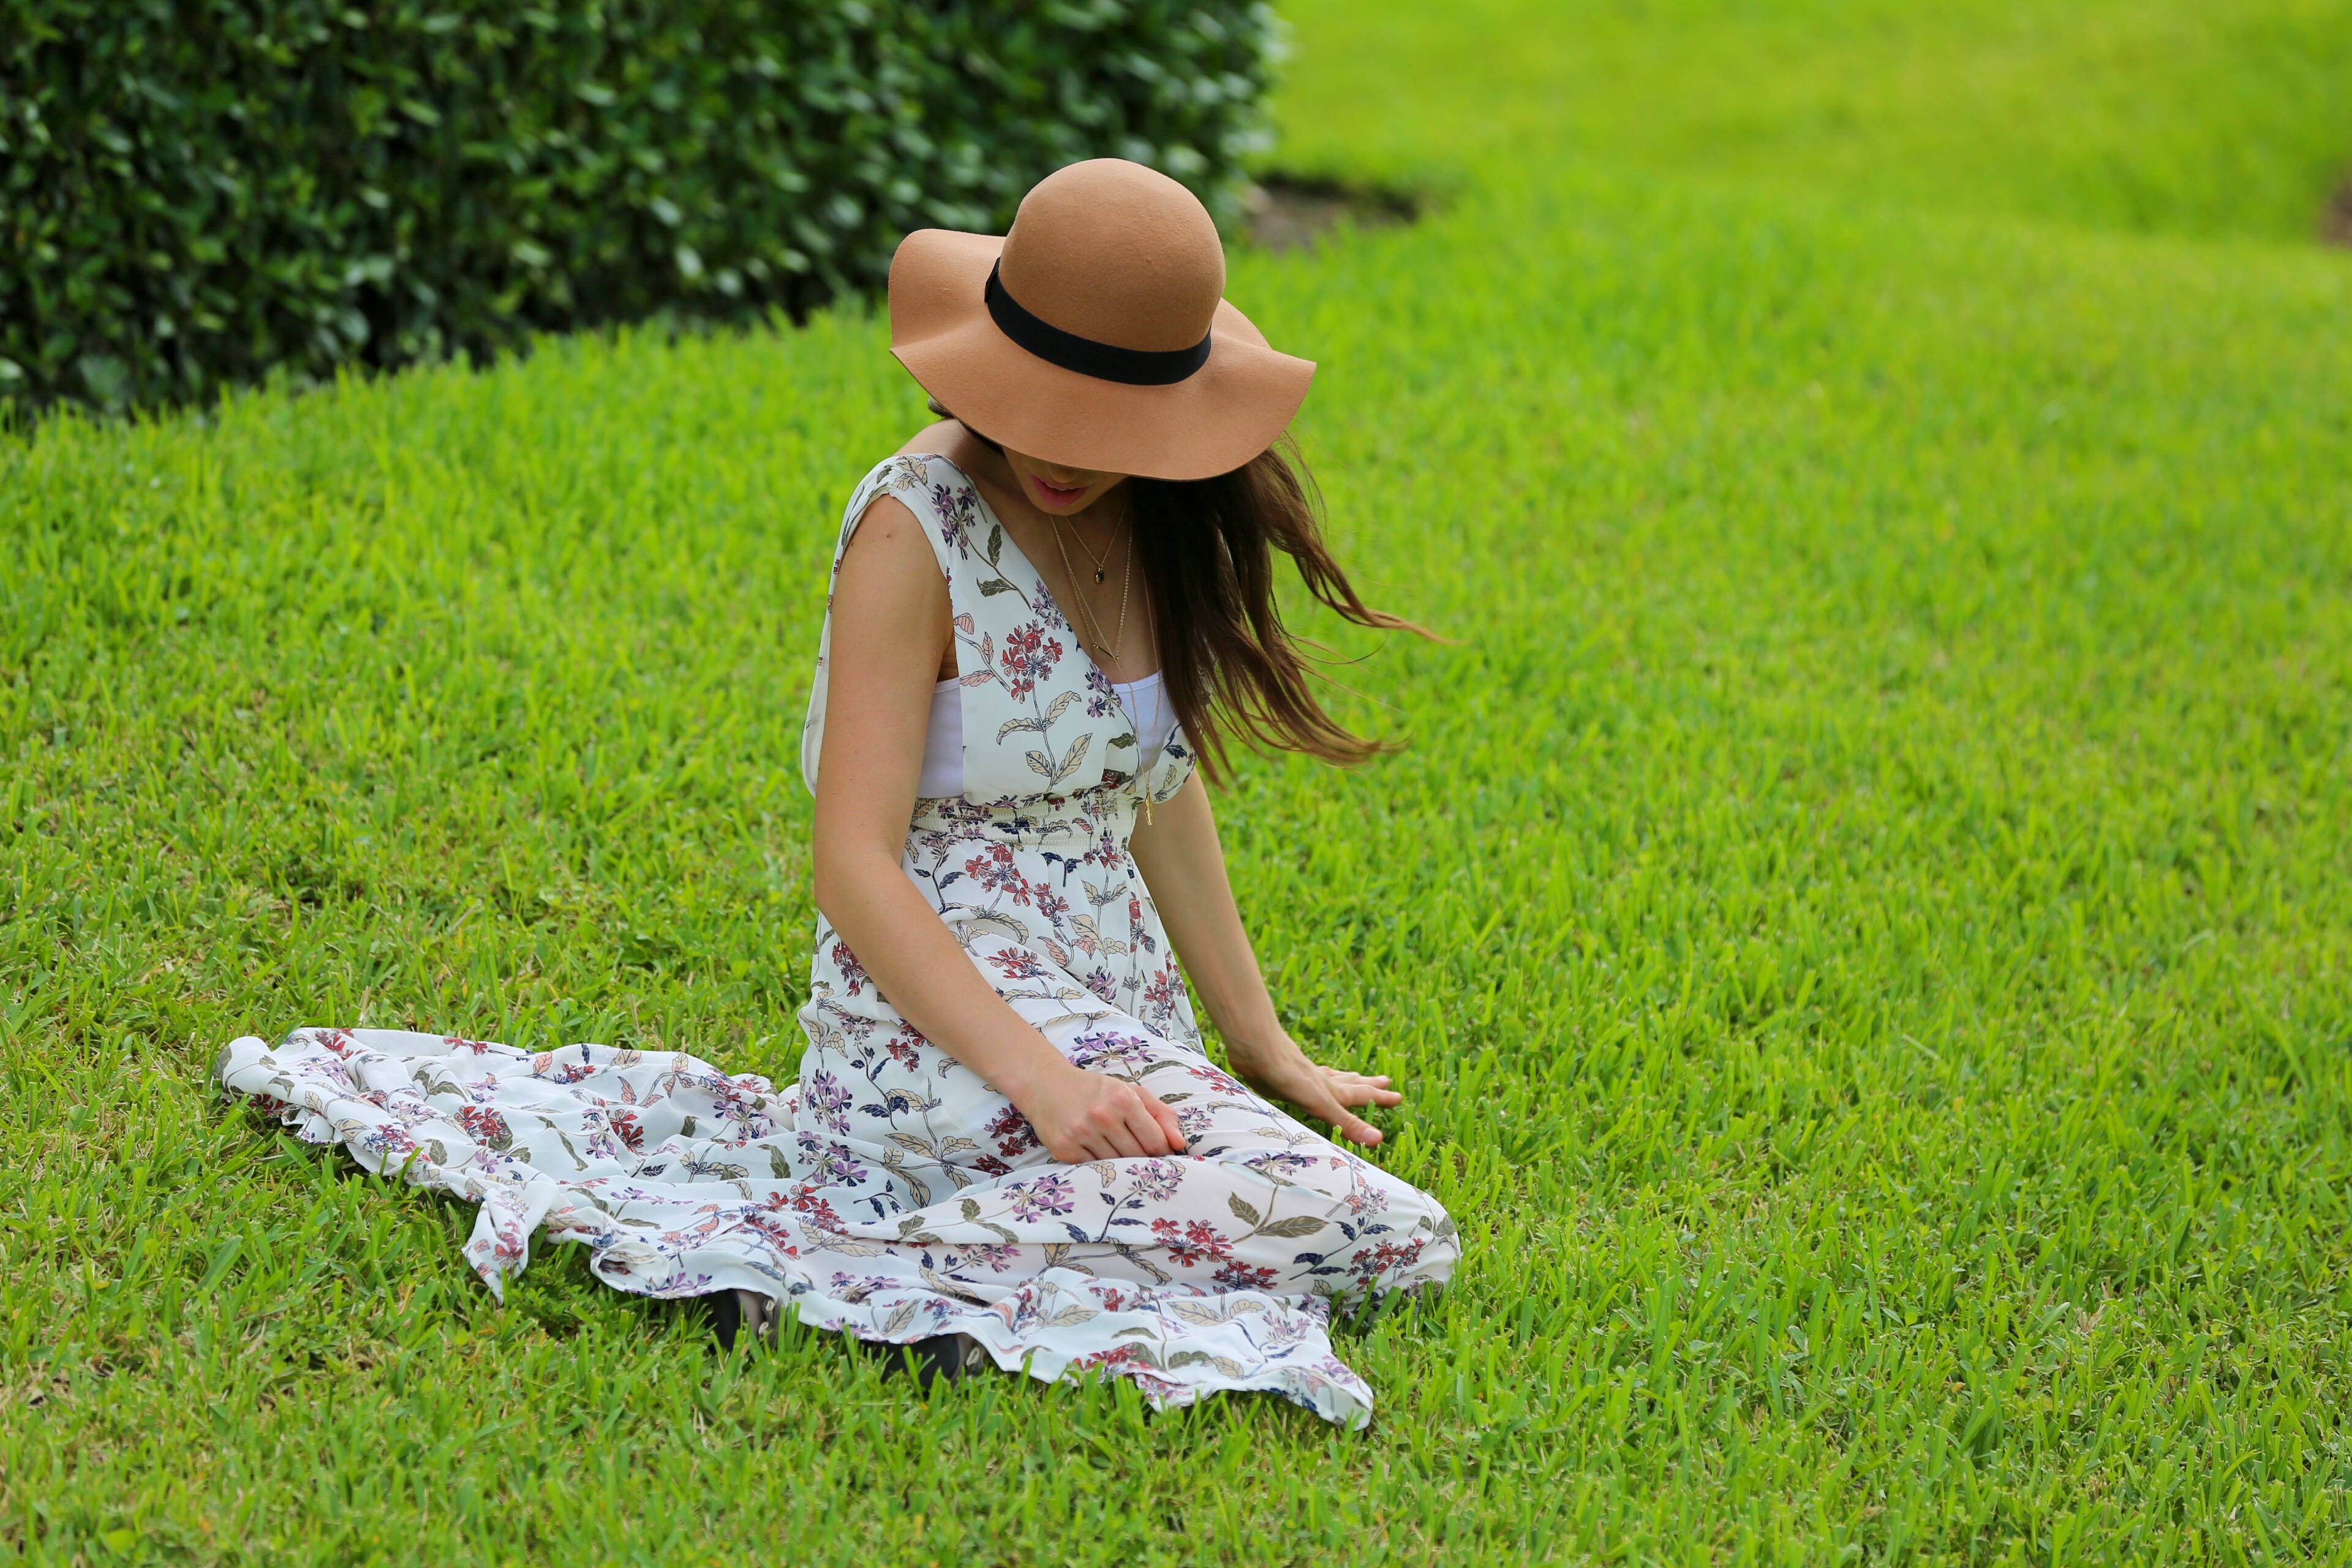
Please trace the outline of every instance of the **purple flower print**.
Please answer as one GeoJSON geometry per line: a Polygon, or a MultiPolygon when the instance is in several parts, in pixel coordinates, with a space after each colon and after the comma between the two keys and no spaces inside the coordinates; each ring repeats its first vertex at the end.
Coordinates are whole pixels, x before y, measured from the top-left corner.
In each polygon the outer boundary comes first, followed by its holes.
{"type": "Polygon", "coordinates": [[[1117,698],[1108,676],[1098,668],[1092,668],[1087,672],[1086,682],[1088,693],[1086,710],[1089,717],[1105,718],[1111,716],[1118,707],[1117,698]]]}
{"type": "Polygon", "coordinates": [[[1097,1068],[1108,1063],[1135,1068],[1148,1066],[1154,1057],[1154,1048],[1149,1041],[1130,1035],[1107,1032],[1079,1037],[1072,1042],[1069,1056],[1074,1065],[1083,1068],[1097,1068]]]}
{"type": "Polygon", "coordinates": [[[810,1168],[814,1181],[825,1185],[855,1185],[866,1181],[868,1172],[841,1145],[820,1140],[803,1133],[797,1141],[798,1149],[810,1168]]]}
{"type": "Polygon", "coordinates": [[[836,1133],[846,1133],[849,1129],[848,1119],[844,1113],[853,1101],[848,1089],[828,1072],[819,1068],[811,1075],[803,1090],[803,1102],[821,1124],[836,1133]]]}
{"type": "Polygon", "coordinates": [[[370,1152],[384,1155],[396,1153],[404,1154],[415,1150],[417,1146],[414,1139],[399,1126],[386,1125],[375,1128],[367,1133],[362,1141],[363,1147],[370,1152]]]}
{"type": "Polygon", "coordinates": [[[1062,1175],[1051,1173],[1040,1176],[1012,1189],[1013,1208],[1016,1218],[1029,1219],[1070,1214],[1073,1205],[1074,1192],[1070,1183],[1062,1175]]]}
{"type": "Polygon", "coordinates": [[[962,1249],[963,1267],[985,1265],[993,1272],[1002,1272],[1012,1267],[1018,1258],[1018,1247],[1009,1244],[987,1244],[968,1247],[962,1249]]]}
{"type": "Polygon", "coordinates": [[[1152,1158],[1129,1168],[1133,1196],[1147,1202],[1160,1202],[1172,1196],[1181,1184],[1184,1177],[1183,1168],[1173,1161],[1152,1158]]]}
{"type": "Polygon", "coordinates": [[[897,1282],[886,1277],[854,1278],[845,1273],[835,1273],[829,1282],[831,1289],[843,1301],[852,1304],[862,1304],[869,1300],[877,1290],[889,1288],[897,1282]]]}
{"type": "Polygon", "coordinates": [[[972,490],[937,484],[932,487],[931,504],[942,540],[965,558],[971,554],[969,533],[978,501],[972,490]]]}

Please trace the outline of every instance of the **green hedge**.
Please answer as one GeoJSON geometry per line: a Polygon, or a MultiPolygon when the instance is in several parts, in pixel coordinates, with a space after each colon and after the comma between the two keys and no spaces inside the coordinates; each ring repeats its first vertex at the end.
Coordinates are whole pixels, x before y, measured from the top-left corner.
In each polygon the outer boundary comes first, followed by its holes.
{"type": "Polygon", "coordinates": [[[299,376],[512,346],[531,333],[667,314],[695,321],[807,308],[880,281],[898,237],[916,226],[1002,229],[1029,184],[1068,161],[1109,153],[1148,162],[1183,180],[1230,218],[1243,156],[1258,146],[1276,24],[1267,5],[1232,0],[0,0],[0,396],[37,404],[65,396],[110,405],[188,397],[282,367],[299,376]]]}

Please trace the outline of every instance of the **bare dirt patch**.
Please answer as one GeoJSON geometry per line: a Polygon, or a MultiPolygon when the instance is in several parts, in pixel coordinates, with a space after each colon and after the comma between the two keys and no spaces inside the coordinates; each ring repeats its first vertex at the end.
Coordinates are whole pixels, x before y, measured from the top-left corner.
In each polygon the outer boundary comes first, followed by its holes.
{"type": "Polygon", "coordinates": [[[1250,191],[1245,205],[1248,236],[1255,244],[1275,252],[1313,248],[1321,237],[1342,223],[1360,229],[1398,226],[1414,222],[1427,211],[1427,199],[1410,192],[1389,187],[1350,184],[1325,178],[1270,174],[1250,191]]]}
{"type": "Polygon", "coordinates": [[[2324,243],[2352,248],[2352,176],[2347,176],[2329,203],[2321,218],[2320,234],[2324,243]]]}

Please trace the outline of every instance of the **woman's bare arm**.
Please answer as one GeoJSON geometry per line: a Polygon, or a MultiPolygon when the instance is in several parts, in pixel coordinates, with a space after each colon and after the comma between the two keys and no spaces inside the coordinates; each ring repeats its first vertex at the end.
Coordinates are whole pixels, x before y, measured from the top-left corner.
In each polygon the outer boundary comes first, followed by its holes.
{"type": "Polygon", "coordinates": [[[901,858],[919,779],[932,688],[951,647],[950,595],[920,523],[902,503],[886,495],[868,507],[845,553],[835,585],[825,722],[819,762],[814,828],[814,877],[817,905],[894,1007],[936,1045],[1005,1094],[1026,1115],[1050,1155],[1064,1162],[1171,1152],[1184,1146],[1172,1110],[1133,1086],[1074,1067],[993,990],[903,869],[901,858]]]}
{"type": "Polygon", "coordinates": [[[1203,1004],[1220,1030],[1235,1070],[1254,1086],[1291,1101],[1361,1144],[1378,1143],[1383,1135],[1348,1108],[1361,1105],[1394,1106],[1402,1100],[1385,1076],[1367,1076],[1312,1063],[1281,1026],[1231,890],[1219,836],[1204,785],[1198,773],[1133,836],[1132,850],[1164,925],[1203,1004]]]}

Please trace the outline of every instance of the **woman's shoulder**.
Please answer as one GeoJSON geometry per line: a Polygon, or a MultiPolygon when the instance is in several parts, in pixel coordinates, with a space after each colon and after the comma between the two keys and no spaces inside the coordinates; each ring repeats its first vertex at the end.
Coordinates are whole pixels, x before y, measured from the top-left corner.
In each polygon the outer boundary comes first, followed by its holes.
{"type": "Polygon", "coordinates": [[[947,443],[934,439],[938,435],[960,433],[961,427],[945,421],[919,434],[868,472],[854,491],[844,514],[840,547],[845,552],[851,540],[878,512],[896,514],[903,507],[907,517],[889,516],[891,523],[912,521],[929,536],[942,573],[951,570],[951,557],[971,553],[970,532],[979,523],[982,502],[975,485],[950,455],[932,448],[947,443]]]}

